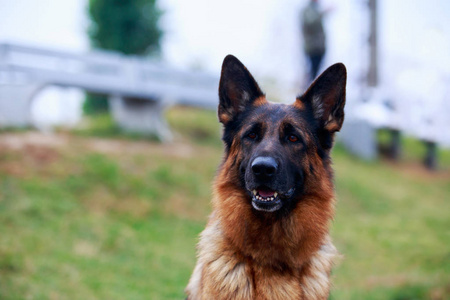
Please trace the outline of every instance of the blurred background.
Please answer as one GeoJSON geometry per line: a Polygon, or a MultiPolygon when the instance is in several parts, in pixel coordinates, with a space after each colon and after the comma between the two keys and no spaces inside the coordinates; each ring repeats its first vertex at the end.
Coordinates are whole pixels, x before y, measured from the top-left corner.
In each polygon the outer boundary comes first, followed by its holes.
{"type": "Polygon", "coordinates": [[[136,0],[0,0],[0,299],[183,299],[183,292],[195,263],[195,244],[210,211],[211,182],[222,156],[221,129],[216,116],[218,82],[223,58],[228,54],[234,54],[248,67],[270,100],[290,103],[305,90],[316,75],[335,62],[344,62],[348,72],[346,120],[333,151],[338,203],[331,234],[343,257],[334,270],[332,299],[450,299],[450,2],[445,0],[347,0],[214,1],[136,0]]]}

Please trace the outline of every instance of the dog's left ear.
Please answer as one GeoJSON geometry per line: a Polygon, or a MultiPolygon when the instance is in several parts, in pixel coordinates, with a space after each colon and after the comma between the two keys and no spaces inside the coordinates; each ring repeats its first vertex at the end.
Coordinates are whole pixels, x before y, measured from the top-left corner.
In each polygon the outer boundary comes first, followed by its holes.
{"type": "Polygon", "coordinates": [[[298,97],[296,101],[299,101],[302,107],[308,107],[312,110],[314,117],[318,122],[319,126],[319,135],[322,145],[327,149],[331,148],[332,144],[332,139],[335,132],[341,129],[344,119],[344,111],[346,88],[346,68],[341,62],[333,65],[326,70],[314,81],[306,92],[302,96],[298,97]]]}
{"type": "Polygon", "coordinates": [[[229,54],[223,61],[221,76],[219,86],[219,101],[220,99],[218,110],[219,121],[225,125],[252,104],[255,100],[264,95],[251,74],[243,64],[235,57],[229,54]]]}

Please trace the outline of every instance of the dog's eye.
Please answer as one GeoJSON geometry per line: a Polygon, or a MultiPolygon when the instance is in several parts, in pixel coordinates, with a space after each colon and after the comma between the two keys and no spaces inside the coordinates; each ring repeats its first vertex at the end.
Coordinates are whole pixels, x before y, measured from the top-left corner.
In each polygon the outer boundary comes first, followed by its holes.
{"type": "Polygon", "coordinates": [[[247,135],[248,137],[248,138],[252,139],[256,139],[257,138],[257,134],[255,132],[251,132],[247,135]]]}
{"type": "Polygon", "coordinates": [[[298,142],[299,140],[299,138],[297,136],[293,135],[289,135],[288,140],[293,143],[298,142]]]}

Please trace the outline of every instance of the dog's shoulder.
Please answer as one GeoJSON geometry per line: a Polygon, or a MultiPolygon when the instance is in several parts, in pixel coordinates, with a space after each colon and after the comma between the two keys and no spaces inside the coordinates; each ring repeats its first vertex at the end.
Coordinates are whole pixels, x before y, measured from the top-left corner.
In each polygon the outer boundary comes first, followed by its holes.
{"type": "Polygon", "coordinates": [[[338,252],[331,240],[332,239],[327,235],[321,247],[311,258],[305,265],[302,270],[301,281],[302,288],[305,299],[327,299],[329,294],[330,284],[330,274],[333,266],[336,260],[339,256],[338,252]]]}
{"type": "Polygon", "coordinates": [[[196,266],[186,289],[189,299],[253,299],[253,284],[249,275],[250,271],[247,265],[240,256],[232,247],[223,234],[221,227],[220,222],[213,217],[206,228],[201,234],[198,246],[198,258],[196,266]]]}

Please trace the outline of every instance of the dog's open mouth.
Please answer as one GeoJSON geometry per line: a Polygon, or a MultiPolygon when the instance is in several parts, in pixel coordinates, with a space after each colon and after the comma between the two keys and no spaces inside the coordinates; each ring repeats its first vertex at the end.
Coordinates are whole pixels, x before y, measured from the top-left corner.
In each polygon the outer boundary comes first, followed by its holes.
{"type": "Polygon", "coordinates": [[[269,189],[262,189],[256,190],[255,188],[252,192],[254,197],[255,198],[260,201],[267,202],[275,200],[278,196],[278,193],[269,189]]]}
{"type": "Polygon", "coordinates": [[[256,210],[268,212],[272,212],[277,210],[282,207],[282,203],[278,192],[272,190],[267,188],[260,188],[252,190],[252,205],[256,210]]]}

